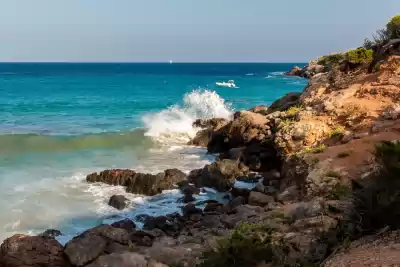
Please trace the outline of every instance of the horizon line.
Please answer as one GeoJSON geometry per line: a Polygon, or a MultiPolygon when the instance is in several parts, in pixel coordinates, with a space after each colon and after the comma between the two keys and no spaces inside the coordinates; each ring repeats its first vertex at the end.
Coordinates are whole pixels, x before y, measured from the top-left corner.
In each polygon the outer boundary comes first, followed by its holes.
{"type": "Polygon", "coordinates": [[[292,62],[288,61],[174,61],[171,63],[168,61],[0,61],[0,64],[50,64],[48,63],[55,64],[293,64],[295,63],[306,64],[309,62],[303,61],[305,62],[295,61],[292,62]]]}

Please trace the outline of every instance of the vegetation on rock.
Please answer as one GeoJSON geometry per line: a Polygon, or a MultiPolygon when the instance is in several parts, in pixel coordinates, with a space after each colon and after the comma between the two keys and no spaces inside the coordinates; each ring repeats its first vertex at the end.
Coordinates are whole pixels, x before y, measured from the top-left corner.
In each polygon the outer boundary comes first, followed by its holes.
{"type": "Polygon", "coordinates": [[[357,65],[364,64],[368,64],[372,62],[373,58],[373,50],[364,48],[365,47],[363,47],[355,49],[351,50],[350,50],[345,53],[345,58],[349,63],[357,65]]]}
{"type": "Polygon", "coordinates": [[[329,137],[339,137],[343,135],[345,128],[342,126],[338,126],[329,133],[329,137]]]}
{"type": "Polygon", "coordinates": [[[280,241],[275,239],[273,234],[276,230],[267,225],[261,224],[252,224],[244,222],[237,226],[230,236],[220,239],[216,250],[206,251],[203,255],[203,261],[201,265],[203,267],[249,267],[254,266],[259,263],[265,261],[265,262],[280,263],[284,262],[287,254],[287,247],[280,241]]]}
{"type": "Polygon", "coordinates": [[[317,154],[322,152],[327,148],[326,145],[322,144],[314,147],[307,148],[303,151],[306,153],[312,153],[317,154]]]}
{"type": "Polygon", "coordinates": [[[400,38],[400,15],[396,15],[389,21],[384,29],[379,30],[373,35],[372,39],[365,39],[364,44],[363,46],[367,49],[375,49],[379,46],[383,45],[389,41],[389,40],[394,39],[400,38]]]}
{"type": "Polygon", "coordinates": [[[320,64],[326,66],[331,66],[338,65],[345,59],[344,54],[340,53],[334,53],[332,54],[320,57],[318,60],[318,64],[320,64]]]}
{"type": "Polygon", "coordinates": [[[349,236],[355,239],[361,236],[375,233],[385,227],[389,227],[392,230],[400,229],[400,142],[384,141],[376,146],[376,151],[375,153],[376,159],[379,164],[379,170],[374,173],[360,182],[357,182],[357,188],[354,188],[352,196],[353,202],[351,211],[346,219],[344,232],[342,234],[349,236]]]}

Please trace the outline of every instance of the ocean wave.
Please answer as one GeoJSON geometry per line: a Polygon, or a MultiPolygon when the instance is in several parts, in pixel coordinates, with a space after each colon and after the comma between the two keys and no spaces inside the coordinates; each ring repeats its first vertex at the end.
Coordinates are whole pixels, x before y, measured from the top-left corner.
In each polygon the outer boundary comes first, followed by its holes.
{"type": "Polygon", "coordinates": [[[184,96],[182,104],[174,105],[157,113],[147,114],[142,118],[146,129],[148,129],[145,135],[150,136],[161,143],[169,145],[187,143],[192,138],[193,138],[198,130],[192,126],[193,121],[199,118],[208,118],[217,117],[230,119],[232,115],[233,111],[230,103],[228,103],[214,91],[204,90],[195,90],[184,96]]]}
{"type": "Polygon", "coordinates": [[[49,152],[72,152],[77,150],[135,148],[140,147],[145,149],[149,149],[158,145],[165,145],[169,146],[186,144],[190,139],[194,137],[198,129],[193,128],[192,124],[195,119],[200,118],[208,118],[215,117],[230,118],[233,111],[230,104],[228,103],[215,92],[206,90],[196,90],[183,96],[183,104],[177,104],[156,113],[148,113],[143,116],[144,128],[137,128],[130,131],[118,132],[108,132],[79,135],[60,136],[48,134],[6,134],[0,135],[0,155],[6,155],[24,153],[49,152]]]}

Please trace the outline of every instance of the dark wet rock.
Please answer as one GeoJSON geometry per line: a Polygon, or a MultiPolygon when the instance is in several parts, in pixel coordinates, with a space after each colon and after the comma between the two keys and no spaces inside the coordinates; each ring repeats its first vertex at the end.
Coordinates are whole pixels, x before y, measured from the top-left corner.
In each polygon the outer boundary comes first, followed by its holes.
{"type": "Polygon", "coordinates": [[[245,183],[257,183],[260,178],[258,177],[243,176],[241,177],[237,177],[237,179],[235,180],[245,183]]]}
{"type": "Polygon", "coordinates": [[[129,233],[133,232],[135,230],[136,226],[136,224],[131,220],[126,218],[120,221],[115,222],[111,224],[112,227],[124,229],[129,233]]]}
{"type": "Polygon", "coordinates": [[[212,138],[213,133],[228,123],[229,122],[225,119],[219,118],[214,118],[210,119],[200,119],[196,120],[193,124],[194,127],[198,127],[204,129],[199,131],[198,131],[195,137],[188,143],[192,145],[193,145],[206,147],[212,138]]]}
{"type": "Polygon", "coordinates": [[[234,198],[230,204],[231,208],[234,209],[241,205],[245,205],[246,204],[246,200],[243,196],[239,196],[235,198],[234,198]]]}
{"type": "Polygon", "coordinates": [[[235,188],[232,188],[230,192],[231,192],[232,196],[235,197],[242,196],[245,200],[247,204],[248,200],[251,190],[246,188],[239,188],[233,187],[235,188]]]}
{"type": "Polygon", "coordinates": [[[268,185],[270,185],[270,181],[279,180],[281,179],[281,175],[280,172],[274,169],[268,172],[265,172],[262,174],[263,178],[263,184],[267,186],[268,185]]]}
{"type": "Polygon", "coordinates": [[[144,223],[148,218],[152,217],[152,216],[145,214],[140,214],[136,216],[135,219],[137,221],[144,223]]]}
{"type": "Polygon", "coordinates": [[[157,175],[149,174],[137,173],[131,170],[126,170],[116,169],[114,170],[106,170],[102,172],[98,173],[89,174],[86,179],[89,182],[101,182],[106,183],[112,185],[117,185],[126,186],[126,191],[130,193],[142,194],[147,195],[155,195],[160,193],[164,190],[169,189],[173,189],[175,184],[182,181],[186,179],[186,175],[181,171],[177,169],[168,169],[161,173],[155,174],[157,175]]]}
{"type": "Polygon", "coordinates": [[[193,186],[189,184],[181,187],[180,188],[181,192],[184,194],[191,194],[189,195],[196,194],[200,194],[200,189],[195,187],[196,186],[193,186]]]}
{"type": "Polygon", "coordinates": [[[124,169],[115,169],[111,170],[105,170],[99,173],[95,173],[89,174],[86,178],[87,182],[92,182],[90,183],[99,182],[105,183],[111,185],[116,185],[127,186],[131,181],[136,174],[136,172],[132,170],[124,169]]]}
{"type": "Polygon", "coordinates": [[[3,241],[0,247],[0,266],[9,267],[69,267],[71,266],[64,254],[62,245],[52,238],[37,236],[15,235],[3,241]]]}
{"type": "Polygon", "coordinates": [[[268,205],[268,203],[274,202],[274,197],[258,192],[252,191],[250,194],[249,199],[248,201],[250,205],[263,207],[267,205],[268,205]]]}
{"type": "Polygon", "coordinates": [[[188,204],[183,207],[182,208],[183,216],[188,217],[193,214],[202,214],[203,211],[195,206],[194,204],[188,204]]]}
{"type": "Polygon", "coordinates": [[[188,203],[196,201],[196,199],[192,196],[194,195],[189,194],[185,194],[184,196],[178,199],[178,202],[183,203],[188,203]]]}
{"type": "Polygon", "coordinates": [[[217,161],[209,165],[206,165],[202,170],[198,170],[192,171],[188,178],[192,182],[198,187],[210,187],[214,188],[218,191],[222,192],[227,191],[231,188],[235,181],[237,177],[243,176],[247,175],[249,171],[247,167],[233,160],[228,160],[224,159],[226,160],[217,161]]]}
{"type": "Polygon", "coordinates": [[[168,219],[166,216],[154,216],[156,217],[151,217],[147,218],[144,224],[143,228],[146,229],[151,230],[157,228],[163,230],[167,228],[169,226],[168,219]]]}
{"type": "Polygon", "coordinates": [[[243,151],[241,161],[250,168],[251,171],[260,172],[265,172],[278,167],[278,169],[281,164],[281,160],[276,150],[270,142],[268,141],[261,144],[259,141],[251,141],[246,147],[243,151]]]}
{"type": "Polygon", "coordinates": [[[143,246],[148,247],[152,246],[154,240],[156,236],[155,235],[148,232],[146,231],[138,230],[134,232],[131,237],[131,241],[135,244],[139,246],[143,246]]]}
{"type": "Polygon", "coordinates": [[[212,212],[220,212],[223,205],[224,204],[218,203],[209,203],[205,206],[204,211],[205,212],[207,213],[212,212]]]}
{"type": "Polygon", "coordinates": [[[121,195],[114,195],[110,197],[108,205],[115,208],[119,210],[124,210],[122,209],[126,208],[128,199],[125,196],[121,195]]]}
{"type": "Polygon", "coordinates": [[[38,235],[38,236],[43,237],[50,238],[54,238],[58,236],[63,236],[63,233],[61,231],[54,229],[49,229],[44,232],[38,235]]]}

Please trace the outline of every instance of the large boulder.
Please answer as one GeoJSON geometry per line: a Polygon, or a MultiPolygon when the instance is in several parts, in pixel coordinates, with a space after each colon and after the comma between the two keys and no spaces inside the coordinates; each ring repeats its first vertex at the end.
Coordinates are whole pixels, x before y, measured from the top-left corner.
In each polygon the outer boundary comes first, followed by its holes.
{"type": "Polygon", "coordinates": [[[203,169],[199,170],[192,171],[188,179],[198,187],[209,187],[214,188],[218,191],[222,192],[227,191],[231,188],[235,181],[237,177],[246,176],[249,172],[249,168],[235,160],[224,159],[205,166],[203,169]]]}
{"type": "Polygon", "coordinates": [[[90,262],[94,260],[104,253],[108,245],[115,243],[126,246],[130,243],[131,239],[131,234],[126,230],[122,228],[118,228],[107,225],[101,225],[91,229],[75,237],[65,245],[65,253],[70,261],[74,266],[83,266],[90,262]]]}
{"type": "Polygon", "coordinates": [[[198,131],[195,137],[188,143],[191,145],[206,147],[210,141],[213,133],[214,132],[218,130],[227,124],[229,122],[225,119],[221,118],[214,118],[210,119],[199,119],[197,120],[193,123],[193,127],[201,128],[202,130],[198,131]]]}
{"type": "Polygon", "coordinates": [[[242,111],[234,113],[234,119],[228,123],[228,124],[216,131],[211,133],[211,139],[208,144],[207,148],[210,153],[219,153],[228,152],[228,149],[242,146],[250,142],[255,140],[260,141],[271,135],[269,124],[268,126],[269,120],[265,116],[261,114],[248,111],[242,111]]]}
{"type": "Polygon", "coordinates": [[[114,195],[110,197],[108,205],[115,208],[119,210],[123,210],[127,205],[127,203],[128,199],[125,196],[121,195],[114,195]]]}
{"type": "Polygon", "coordinates": [[[140,194],[147,195],[155,195],[160,193],[164,190],[170,189],[174,188],[174,185],[186,179],[186,174],[181,171],[177,169],[168,169],[161,173],[155,174],[156,175],[150,174],[136,173],[135,171],[129,170],[113,169],[115,170],[106,170],[99,173],[94,173],[90,174],[85,178],[89,182],[101,182],[106,183],[112,185],[117,185],[126,186],[126,191],[130,193],[140,194]]]}
{"type": "Polygon", "coordinates": [[[15,235],[3,241],[5,242],[0,246],[0,266],[9,267],[67,267],[71,266],[64,253],[62,245],[52,238],[41,237],[37,236],[15,235]]]}

